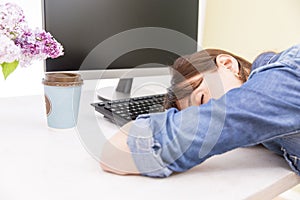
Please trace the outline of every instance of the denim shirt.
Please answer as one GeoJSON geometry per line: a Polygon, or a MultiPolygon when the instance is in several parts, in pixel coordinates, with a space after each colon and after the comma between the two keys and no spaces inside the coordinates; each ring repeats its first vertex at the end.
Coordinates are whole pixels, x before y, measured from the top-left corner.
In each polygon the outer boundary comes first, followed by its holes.
{"type": "Polygon", "coordinates": [[[169,109],[165,112],[139,116],[130,129],[127,143],[130,149],[137,168],[142,175],[154,177],[166,177],[175,172],[183,172],[201,163],[212,156],[226,152],[236,148],[262,144],[269,149],[283,156],[293,170],[300,176],[300,45],[296,45],[278,54],[264,54],[254,61],[252,71],[247,82],[239,88],[233,89],[218,99],[212,99],[204,105],[190,107],[181,111],[174,108],[169,109]]]}

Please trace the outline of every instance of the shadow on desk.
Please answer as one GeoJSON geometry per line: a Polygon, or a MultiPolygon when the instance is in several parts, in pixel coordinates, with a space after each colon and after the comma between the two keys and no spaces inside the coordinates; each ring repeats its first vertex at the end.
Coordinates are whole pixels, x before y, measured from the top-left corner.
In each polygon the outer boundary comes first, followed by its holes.
{"type": "Polygon", "coordinates": [[[200,165],[190,170],[189,174],[198,173],[209,173],[213,174],[217,171],[221,171],[224,173],[231,173],[232,171],[239,172],[247,171],[247,173],[253,171],[254,174],[256,170],[270,170],[278,168],[284,168],[288,170],[291,170],[287,163],[285,162],[284,158],[268,150],[261,145],[258,145],[253,147],[241,148],[239,150],[244,152],[241,156],[234,154],[227,153],[220,155],[217,155],[205,161],[205,165],[200,165]],[[256,160],[251,158],[256,157],[256,160]],[[222,158],[218,159],[221,155],[222,158]],[[265,155],[271,156],[269,157],[265,155]]]}

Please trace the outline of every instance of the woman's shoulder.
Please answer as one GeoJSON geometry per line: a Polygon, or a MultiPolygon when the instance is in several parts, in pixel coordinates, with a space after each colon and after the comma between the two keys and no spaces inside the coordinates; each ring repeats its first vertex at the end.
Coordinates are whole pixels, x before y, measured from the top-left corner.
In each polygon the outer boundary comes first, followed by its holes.
{"type": "Polygon", "coordinates": [[[258,55],[254,60],[252,64],[252,68],[251,70],[253,71],[258,68],[266,65],[271,63],[272,60],[276,60],[274,59],[278,54],[272,51],[267,51],[269,52],[264,52],[258,55]]]}
{"type": "Polygon", "coordinates": [[[254,60],[252,64],[252,71],[253,71],[258,68],[273,63],[277,61],[291,60],[300,57],[300,44],[297,44],[279,53],[273,52],[275,51],[270,51],[264,52],[258,55],[254,60]]]}

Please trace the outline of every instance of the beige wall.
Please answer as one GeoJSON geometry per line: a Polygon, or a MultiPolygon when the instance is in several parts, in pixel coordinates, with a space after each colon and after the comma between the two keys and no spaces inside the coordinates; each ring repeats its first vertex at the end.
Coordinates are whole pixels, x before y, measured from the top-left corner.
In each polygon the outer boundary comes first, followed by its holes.
{"type": "Polygon", "coordinates": [[[270,50],[280,51],[292,45],[300,42],[300,0],[206,0],[206,12],[204,22],[203,38],[202,43],[203,48],[213,47],[227,50],[245,57],[251,62],[257,54],[263,51],[270,50]]]}

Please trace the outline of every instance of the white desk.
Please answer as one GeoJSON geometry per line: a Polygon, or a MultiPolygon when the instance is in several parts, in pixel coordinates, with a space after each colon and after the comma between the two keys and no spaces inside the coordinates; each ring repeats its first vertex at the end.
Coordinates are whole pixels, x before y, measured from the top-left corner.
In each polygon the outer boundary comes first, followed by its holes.
{"type": "MultiPolygon", "coordinates": [[[[216,156],[208,160],[203,164],[185,173],[174,175],[165,179],[156,179],[138,176],[119,176],[103,172],[100,168],[97,161],[87,152],[78,136],[78,132],[73,130],[57,132],[47,129],[43,96],[29,96],[27,97],[5,98],[0,99],[0,200],[18,200],[22,199],[39,200],[70,200],[129,199],[221,199],[265,199],[270,199],[300,182],[300,178],[291,171],[283,159],[277,156],[261,147],[247,148],[235,150],[220,156],[216,156]]],[[[113,127],[107,121],[100,119],[101,126],[109,129],[113,127]]],[[[96,117],[90,109],[85,114],[87,119],[96,117]]]]}

